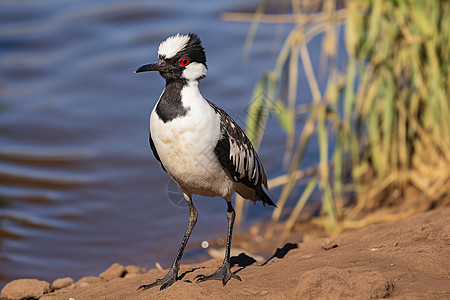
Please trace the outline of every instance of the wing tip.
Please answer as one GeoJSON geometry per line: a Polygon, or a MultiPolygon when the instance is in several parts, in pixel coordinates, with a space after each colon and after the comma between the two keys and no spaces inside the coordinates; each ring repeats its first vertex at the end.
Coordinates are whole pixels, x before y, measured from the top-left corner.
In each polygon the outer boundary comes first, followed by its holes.
{"type": "Polygon", "coordinates": [[[261,189],[262,194],[261,196],[264,207],[265,205],[266,204],[270,205],[272,206],[277,207],[277,206],[267,194],[261,189]]]}

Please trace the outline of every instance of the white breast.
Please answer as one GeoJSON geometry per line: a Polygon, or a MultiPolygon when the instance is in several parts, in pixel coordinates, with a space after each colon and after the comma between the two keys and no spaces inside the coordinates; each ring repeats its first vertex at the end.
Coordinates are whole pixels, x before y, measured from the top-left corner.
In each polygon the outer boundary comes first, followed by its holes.
{"type": "Polygon", "coordinates": [[[214,152],[215,147],[220,137],[220,119],[199,92],[198,83],[194,81],[185,86],[181,93],[183,101],[183,105],[188,111],[185,116],[179,117],[165,123],[159,118],[154,107],[150,120],[150,127],[152,138],[161,161],[169,174],[184,192],[208,196],[226,196],[234,191],[233,183],[223,170],[214,152]]]}

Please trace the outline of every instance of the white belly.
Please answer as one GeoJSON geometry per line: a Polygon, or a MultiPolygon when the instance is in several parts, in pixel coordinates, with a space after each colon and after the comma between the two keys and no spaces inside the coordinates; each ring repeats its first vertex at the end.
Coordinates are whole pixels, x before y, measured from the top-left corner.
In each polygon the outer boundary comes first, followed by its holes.
{"type": "MultiPolygon", "coordinates": [[[[220,137],[220,120],[213,110],[198,92],[200,97],[189,97],[189,103],[184,103],[184,107],[189,107],[187,114],[183,117],[179,117],[165,123],[161,119],[160,120],[154,108],[150,118],[150,129],[152,138],[161,161],[169,174],[184,192],[208,196],[220,196],[224,197],[234,192],[233,181],[226,175],[213,151],[220,137]]],[[[193,93],[188,88],[184,88],[183,100],[187,93],[193,93]]]]}

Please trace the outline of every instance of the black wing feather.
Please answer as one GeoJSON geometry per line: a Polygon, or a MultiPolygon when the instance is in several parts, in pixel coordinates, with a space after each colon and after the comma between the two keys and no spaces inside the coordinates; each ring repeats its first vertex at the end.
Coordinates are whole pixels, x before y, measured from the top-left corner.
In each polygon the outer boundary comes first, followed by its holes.
{"type": "MultiPolygon", "coordinates": [[[[221,137],[214,149],[216,155],[223,168],[228,172],[231,177],[235,182],[243,184],[247,190],[253,190],[254,197],[247,193],[247,197],[251,200],[262,200],[264,204],[276,206],[270,198],[265,192],[262,187],[263,184],[267,189],[267,177],[265,171],[256,151],[242,129],[238,125],[226,112],[214,104],[208,101],[210,105],[220,117],[221,121],[221,137]]],[[[239,189],[236,191],[241,194],[239,189]]]]}
{"type": "Polygon", "coordinates": [[[158,161],[160,162],[162,168],[166,173],[167,171],[164,166],[161,162],[160,158],[158,154],[155,146],[151,136],[151,133],[149,133],[149,140],[151,151],[152,149],[153,154],[158,161]]]}

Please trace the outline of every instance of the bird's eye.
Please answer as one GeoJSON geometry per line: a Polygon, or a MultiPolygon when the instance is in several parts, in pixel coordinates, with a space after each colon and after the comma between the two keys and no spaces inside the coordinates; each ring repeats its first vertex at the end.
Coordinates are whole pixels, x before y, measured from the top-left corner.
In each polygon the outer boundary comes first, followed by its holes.
{"type": "Polygon", "coordinates": [[[179,66],[185,66],[189,64],[190,62],[189,58],[183,58],[184,59],[181,59],[179,64],[181,65],[179,66]]]}

